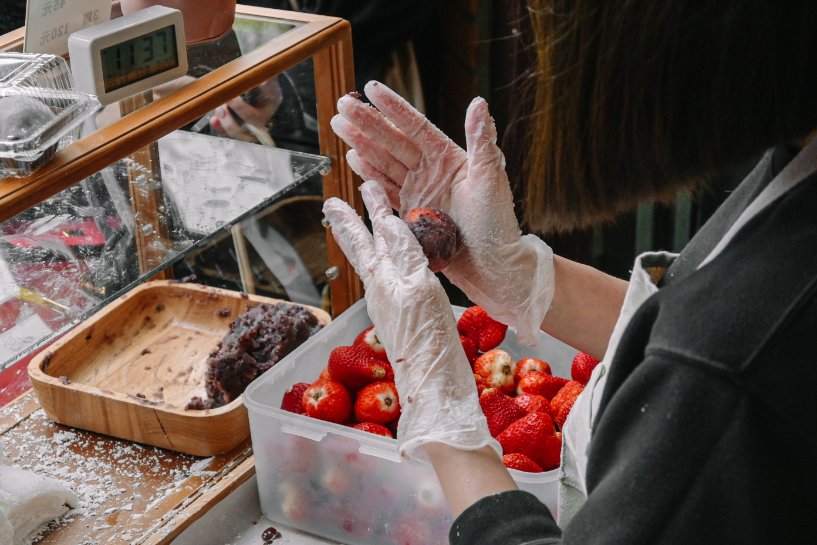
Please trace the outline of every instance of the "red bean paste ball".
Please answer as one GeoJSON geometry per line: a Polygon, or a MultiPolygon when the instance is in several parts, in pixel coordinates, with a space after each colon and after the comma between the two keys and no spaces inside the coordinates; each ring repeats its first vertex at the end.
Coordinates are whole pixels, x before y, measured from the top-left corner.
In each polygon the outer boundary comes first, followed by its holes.
{"type": "Polygon", "coordinates": [[[206,399],[196,396],[187,404],[186,409],[205,409],[219,407],[236,399],[252,381],[274,365],[321,328],[316,316],[301,306],[281,303],[274,305],[263,303],[242,312],[230,326],[229,332],[219,343],[217,349],[209,355],[207,362],[208,368],[205,381],[206,399]]]}
{"type": "Polygon", "coordinates": [[[438,272],[444,269],[460,248],[461,240],[459,230],[451,217],[441,210],[434,208],[421,207],[412,209],[404,215],[404,219],[419,242],[429,262],[429,268],[434,272],[438,272]]]}

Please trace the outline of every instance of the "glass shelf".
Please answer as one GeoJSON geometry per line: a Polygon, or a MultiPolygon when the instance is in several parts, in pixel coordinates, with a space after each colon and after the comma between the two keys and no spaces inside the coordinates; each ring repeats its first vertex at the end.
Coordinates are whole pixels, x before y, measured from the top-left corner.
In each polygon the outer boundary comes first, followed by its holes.
{"type": "MultiPolygon", "coordinates": [[[[322,201],[331,196],[340,196],[362,211],[356,179],[346,163],[344,145],[328,127],[337,99],[354,88],[350,24],[337,18],[239,5],[232,30],[217,39],[188,45],[189,74],[104,108],[83,127],[80,139],[57,152],[54,158],[28,177],[0,180],[0,405],[10,389],[3,385],[10,380],[16,389],[28,357],[136,285],[152,278],[182,278],[194,272],[197,282],[323,307],[339,314],[362,295],[362,288],[350,265],[320,223],[322,201]],[[231,105],[239,130],[213,120],[224,117],[231,105]],[[325,273],[330,267],[336,272],[328,279],[325,273]]],[[[15,32],[0,37],[0,51],[20,50],[23,34],[15,32]]]]}
{"type": "Polygon", "coordinates": [[[131,156],[116,162],[92,176],[0,225],[0,322],[6,325],[0,336],[0,370],[31,353],[130,289],[219,237],[223,237],[242,220],[286,196],[296,193],[303,182],[327,173],[331,162],[325,157],[183,131],[175,131],[156,141],[156,161],[147,166],[131,156]],[[140,211],[149,202],[156,203],[156,215],[140,211]]]}

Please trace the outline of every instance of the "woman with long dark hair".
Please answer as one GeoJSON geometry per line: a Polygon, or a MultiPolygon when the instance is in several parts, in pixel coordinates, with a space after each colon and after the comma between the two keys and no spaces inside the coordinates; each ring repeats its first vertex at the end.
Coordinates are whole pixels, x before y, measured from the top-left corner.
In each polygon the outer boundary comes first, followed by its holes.
{"type": "Polygon", "coordinates": [[[365,283],[368,312],[392,360],[404,410],[397,436],[404,454],[422,451],[431,459],[455,518],[450,543],[817,543],[817,366],[814,337],[817,317],[817,8],[812,2],[633,0],[625,2],[530,0],[537,55],[526,177],[520,181],[523,226],[534,231],[572,228],[613,216],[644,199],[664,198],[763,154],[763,158],[680,255],[658,252],[638,256],[629,284],[553,254],[543,241],[520,230],[494,126],[485,101],[475,98],[465,116],[467,150],[462,150],[382,84],[371,82],[364,89],[374,108],[348,96],[340,99],[333,127],[352,147],[348,162],[367,182],[361,187],[374,230],[373,236],[347,204],[332,198],[323,207],[336,238],[365,283]],[[559,521],[535,497],[516,488],[486,427],[444,290],[429,269],[415,238],[391,209],[402,212],[419,205],[445,209],[460,226],[464,247],[442,272],[474,302],[532,342],[539,329],[602,359],[564,425],[559,521]]]}

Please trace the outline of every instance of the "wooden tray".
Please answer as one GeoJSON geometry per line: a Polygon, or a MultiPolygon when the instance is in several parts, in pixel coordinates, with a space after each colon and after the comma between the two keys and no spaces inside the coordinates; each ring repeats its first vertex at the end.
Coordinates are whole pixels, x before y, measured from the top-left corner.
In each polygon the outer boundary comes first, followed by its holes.
{"type": "MultiPolygon", "coordinates": [[[[169,281],[153,281],[136,288],[78,326],[32,360],[29,366],[29,378],[42,407],[49,417],[62,424],[193,455],[206,456],[227,452],[249,437],[248,419],[242,396],[221,407],[205,410],[184,410],[185,405],[195,396],[205,396],[204,384],[207,358],[227,332],[230,324],[241,311],[262,302],[276,304],[278,300],[193,284],[186,284],[169,281]]],[[[322,325],[329,323],[330,315],[319,309],[302,305],[315,314],[322,325]]]]}

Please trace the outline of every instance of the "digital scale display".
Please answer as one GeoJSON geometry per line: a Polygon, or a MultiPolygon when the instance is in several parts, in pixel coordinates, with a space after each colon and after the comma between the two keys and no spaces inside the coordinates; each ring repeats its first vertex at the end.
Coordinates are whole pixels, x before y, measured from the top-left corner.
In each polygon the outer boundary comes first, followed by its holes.
{"type": "Polygon", "coordinates": [[[173,24],[100,50],[102,73],[105,92],[110,92],[135,82],[178,66],[179,60],[177,52],[176,34],[173,24]]]}
{"type": "Polygon", "coordinates": [[[72,71],[77,89],[97,96],[102,104],[106,105],[149,90],[184,76],[187,72],[188,64],[183,17],[179,10],[160,5],[154,5],[72,33],[67,40],[72,71]]]}

